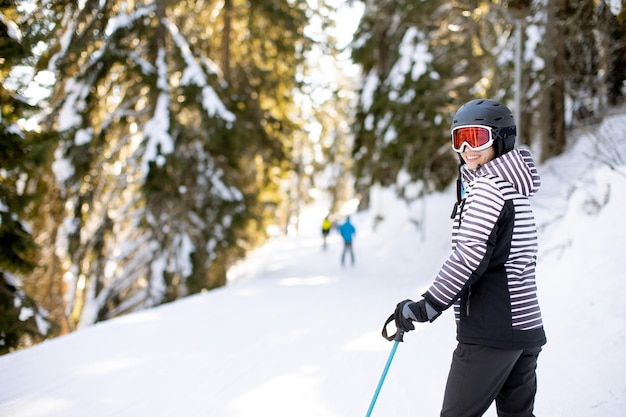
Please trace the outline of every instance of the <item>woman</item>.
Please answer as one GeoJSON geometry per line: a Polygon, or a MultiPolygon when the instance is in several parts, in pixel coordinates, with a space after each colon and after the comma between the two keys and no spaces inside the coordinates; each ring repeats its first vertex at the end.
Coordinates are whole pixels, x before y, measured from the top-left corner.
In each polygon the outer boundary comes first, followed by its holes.
{"type": "Polygon", "coordinates": [[[471,101],[459,108],[454,117],[451,129],[453,149],[460,155],[458,202],[453,213],[452,252],[441,268],[434,281],[420,301],[404,300],[397,305],[394,316],[398,329],[406,332],[414,329],[413,321],[422,322],[433,321],[447,308],[454,306],[458,344],[454,352],[441,411],[441,417],[459,417],[482,416],[495,399],[499,417],[532,417],[536,390],[536,367],[538,355],[546,341],[536,292],[535,273],[537,237],[533,214],[528,199],[539,189],[540,179],[529,151],[514,148],[516,128],[512,113],[505,105],[497,101],[480,99],[471,101]]]}

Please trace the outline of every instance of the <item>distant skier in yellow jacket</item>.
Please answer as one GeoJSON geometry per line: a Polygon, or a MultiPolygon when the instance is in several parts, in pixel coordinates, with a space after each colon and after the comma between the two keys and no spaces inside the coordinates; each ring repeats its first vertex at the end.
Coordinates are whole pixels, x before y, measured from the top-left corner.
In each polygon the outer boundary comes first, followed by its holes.
{"type": "Polygon", "coordinates": [[[332,227],[332,223],[329,219],[327,215],[323,220],[322,225],[323,246],[324,251],[326,249],[326,245],[327,237],[329,234],[332,227]]]}

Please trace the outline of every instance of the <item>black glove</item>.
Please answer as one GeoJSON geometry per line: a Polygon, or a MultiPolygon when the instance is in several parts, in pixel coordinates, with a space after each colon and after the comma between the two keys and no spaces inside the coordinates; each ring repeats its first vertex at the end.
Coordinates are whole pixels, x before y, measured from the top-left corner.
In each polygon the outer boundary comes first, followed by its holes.
{"type": "Polygon", "coordinates": [[[439,316],[440,312],[433,307],[429,302],[424,299],[417,302],[407,299],[397,304],[394,314],[394,318],[397,328],[405,332],[406,332],[416,329],[412,321],[423,322],[432,321],[439,316]]]}

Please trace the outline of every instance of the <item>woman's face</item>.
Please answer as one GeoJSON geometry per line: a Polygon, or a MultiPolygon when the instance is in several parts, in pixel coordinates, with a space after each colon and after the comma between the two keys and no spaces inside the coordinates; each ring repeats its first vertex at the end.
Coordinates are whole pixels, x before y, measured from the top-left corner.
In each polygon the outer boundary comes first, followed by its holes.
{"type": "Polygon", "coordinates": [[[465,146],[461,156],[470,170],[476,170],[480,166],[484,165],[490,161],[495,157],[495,151],[493,146],[486,149],[480,151],[476,151],[472,150],[469,146],[465,146]]]}

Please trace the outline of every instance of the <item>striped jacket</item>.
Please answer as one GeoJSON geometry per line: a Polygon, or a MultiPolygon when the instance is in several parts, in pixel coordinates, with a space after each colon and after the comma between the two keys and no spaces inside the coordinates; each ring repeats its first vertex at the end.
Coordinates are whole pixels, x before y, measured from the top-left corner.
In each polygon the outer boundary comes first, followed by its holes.
{"type": "Polygon", "coordinates": [[[546,342],[536,290],[535,273],[537,246],[537,232],[528,197],[536,193],[540,185],[540,179],[530,152],[523,149],[516,149],[493,160],[474,171],[462,166],[462,176],[465,187],[465,196],[455,217],[452,235],[452,253],[444,263],[433,283],[423,296],[439,310],[444,310],[453,305],[457,324],[457,341],[508,349],[524,349],[542,346],[546,342]]]}

